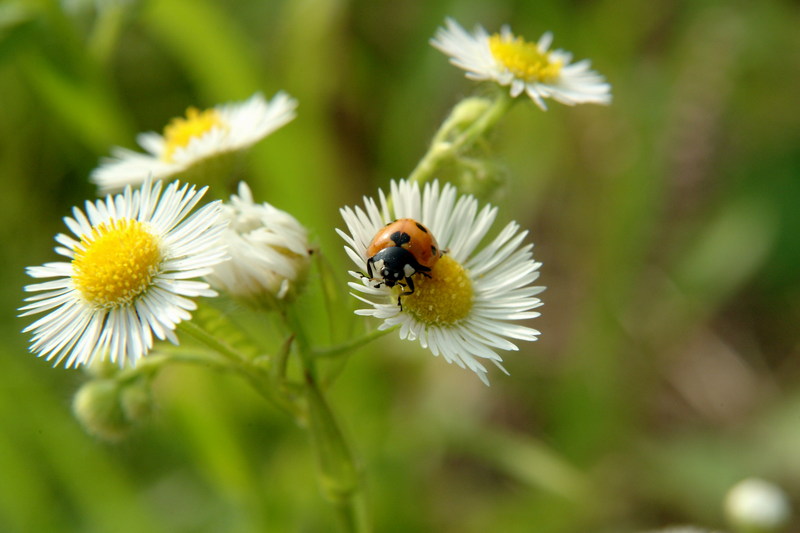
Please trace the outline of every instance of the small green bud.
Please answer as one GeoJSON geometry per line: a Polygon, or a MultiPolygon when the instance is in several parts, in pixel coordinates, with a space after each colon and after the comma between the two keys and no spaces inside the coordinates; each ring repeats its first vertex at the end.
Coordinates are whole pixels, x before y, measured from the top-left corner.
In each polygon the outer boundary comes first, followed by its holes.
{"type": "Polygon", "coordinates": [[[503,186],[507,181],[507,168],[492,159],[486,158],[472,158],[462,157],[456,160],[458,175],[458,184],[463,191],[482,199],[488,199],[493,197],[497,190],[503,186]]]}
{"type": "Polygon", "coordinates": [[[482,97],[469,97],[456,104],[450,115],[440,129],[440,135],[445,139],[451,139],[462,132],[480,118],[489,109],[493,102],[489,99],[482,97]]]}
{"type": "Polygon", "coordinates": [[[108,441],[119,441],[128,435],[137,422],[151,413],[151,401],[149,388],[145,380],[138,380],[131,383],[122,384],[113,379],[95,379],[86,383],[78,390],[73,399],[73,413],[84,428],[89,434],[108,441]]]}
{"type": "Polygon", "coordinates": [[[134,382],[125,386],[120,393],[120,404],[126,419],[133,425],[147,418],[152,414],[153,408],[152,394],[149,384],[149,380],[139,379],[134,382]]]}

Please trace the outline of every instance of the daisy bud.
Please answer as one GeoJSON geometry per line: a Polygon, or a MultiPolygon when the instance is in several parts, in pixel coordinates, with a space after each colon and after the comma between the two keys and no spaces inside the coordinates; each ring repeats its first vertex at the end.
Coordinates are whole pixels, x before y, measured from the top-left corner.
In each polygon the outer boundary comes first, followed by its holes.
{"type": "Polygon", "coordinates": [[[98,379],[87,382],[79,389],[73,400],[73,412],[78,420],[89,434],[108,441],[117,441],[127,436],[133,427],[141,420],[149,416],[152,410],[151,394],[146,381],[142,380],[124,384],[112,379],[98,379]]]}
{"type": "Polygon", "coordinates": [[[471,97],[463,100],[455,106],[449,118],[445,127],[457,128],[462,131],[481,117],[492,105],[492,100],[481,97],[471,97]]]}
{"type": "Polygon", "coordinates": [[[306,229],[293,217],[267,203],[254,204],[252,193],[246,183],[240,182],[237,195],[232,195],[230,202],[223,205],[223,216],[229,223],[222,240],[227,243],[231,260],[217,265],[207,279],[212,286],[237,298],[259,304],[270,304],[277,300],[288,301],[294,298],[303,286],[306,279],[310,260],[310,252],[306,229]]]}
{"type": "Polygon", "coordinates": [[[728,519],[735,530],[744,533],[776,533],[780,531],[784,531],[790,520],[791,514],[790,504],[786,495],[782,489],[776,485],[765,480],[754,478],[748,478],[738,483],[728,492],[725,502],[725,509],[728,519]]]}

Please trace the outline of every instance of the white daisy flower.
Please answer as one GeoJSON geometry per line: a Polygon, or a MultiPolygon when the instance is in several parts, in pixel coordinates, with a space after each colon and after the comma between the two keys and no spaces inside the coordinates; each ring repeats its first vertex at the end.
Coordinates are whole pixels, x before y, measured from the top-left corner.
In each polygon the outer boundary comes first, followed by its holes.
{"type": "Polygon", "coordinates": [[[223,205],[223,217],[230,222],[222,238],[226,242],[231,260],[217,265],[207,279],[214,288],[227,292],[233,296],[256,301],[268,301],[272,298],[284,299],[293,297],[306,277],[310,260],[310,254],[306,229],[291,215],[266,203],[254,204],[252,193],[246,183],[240,182],[237,195],[232,195],[230,202],[223,205]]]}
{"type": "Polygon", "coordinates": [[[220,217],[221,202],[211,202],[189,215],[206,191],[173,181],[162,193],[162,183],[147,180],[140,189],[125,188],[124,193],[85,205],[85,212],[76,207],[64,221],[75,237],[64,234],[56,235],[56,252],[68,258],[70,262],[56,262],[26,269],[33,278],[55,278],[49,281],[26,286],[25,291],[39,293],[27,298],[21,316],[48,313],[23,330],[33,333],[30,350],[37,355],[69,367],[87,364],[102,356],[121,365],[134,364],[153,347],[154,337],[178,343],[174,330],[179,322],[190,319],[196,305],[192,298],[217,295],[206,282],[191,279],[209,274],[213,266],[227,258],[225,248],[220,239],[226,224],[220,217]]]}
{"type": "Polygon", "coordinates": [[[513,221],[481,249],[477,250],[496,218],[497,208],[488,205],[479,211],[477,199],[467,195],[458,196],[453,185],[426,184],[422,192],[417,184],[404,181],[391,183],[391,201],[379,190],[379,204],[365,196],[365,207],[345,207],[340,210],[349,232],[337,230],[347,243],[345,250],[360,270],[366,269],[368,248],[379,230],[395,219],[410,218],[426,226],[445,252],[426,275],[413,275],[414,291],[411,295],[401,283],[391,288],[377,280],[364,278],[360,272],[350,272],[358,281],[349,283],[354,295],[370,307],[355,312],[360,315],[373,316],[382,320],[381,330],[398,325],[401,339],[416,340],[435,355],[442,355],[446,361],[471,369],[488,385],[487,372],[481,360],[489,360],[507,373],[501,364],[502,358],[495,350],[518,350],[517,346],[508,339],[534,341],[539,331],[513,322],[540,316],[533,309],[542,305],[536,296],[545,288],[530,286],[538,277],[539,263],[532,259],[532,244],[521,245],[527,234],[513,221]]]}
{"type": "Polygon", "coordinates": [[[192,107],[187,110],[186,117],[175,118],[165,127],[163,135],[153,132],[140,134],[136,140],[148,153],[144,154],[118,147],[112,150],[113,157],[102,160],[101,165],[92,172],[90,179],[99,186],[101,192],[116,192],[128,185],[139,185],[149,176],[158,179],[170,178],[194,168],[201,163],[206,164],[224,156],[239,152],[249,147],[295,118],[296,100],[279,91],[269,103],[259,92],[244,102],[228,103],[202,111],[192,107]]]}
{"type": "Polygon", "coordinates": [[[571,64],[572,54],[561,50],[548,50],[552,41],[552,33],[546,32],[537,43],[528,42],[512,33],[508,26],[502,26],[500,33],[490,35],[482,26],[476,26],[472,35],[449,17],[446,21],[447,28],[438,28],[435,38],[430,41],[433,46],[449,56],[452,64],[466,71],[468,78],[475,80],[493,80],[502,86],[510,86],[510,95],[515,98],[524,92],[542,109],[546,110],[545,98],[551,98],[568,105],[587,103],[607,104],[611,102],[610,86],[602,76],[590,69],[590,63],[587,59],[571,64]]]}

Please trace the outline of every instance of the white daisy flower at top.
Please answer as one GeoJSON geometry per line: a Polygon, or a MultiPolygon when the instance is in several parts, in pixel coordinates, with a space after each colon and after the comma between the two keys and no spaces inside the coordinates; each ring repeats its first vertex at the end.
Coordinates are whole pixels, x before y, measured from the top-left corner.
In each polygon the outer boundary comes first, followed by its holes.
{"type": "Polygon", "coordinates": [[[246,183],[240,182],[237,195],[232,195],[230,201],[223,205],[223,217],[230,222],[222,238],[227,244],[231,260],[218,264],[207,278],[214,288],[227,292],[233,296],[255,301],[292,298],[305,280],[310,260],[310,253],[306,229],[291,215],[266,203],[258,204],[254,203],[252,192],[246,183]]]}
{"type": "Polygon", "coordinates": [[[471,35],[453,19],[447,18],[445,28],[439,28],[431,42],[433,46],[449,56],[451,63],[467,72],[466,77],[476,80],[492,80],[503,86],[510,86],[510,95],[515,98],[524,92],[542,109],[546,110],[545,98],[551,98],[568,105],[584,103],[608,104],[611,100],[610,86],[601,75],[590,69],[590,61],[584,60],[571,64],[572,54],[561,50],[548,50],[552,41],[552,34],[547,32],[535,44],[513,34],[508,26],[503,26],[500,32],[490,35],[482,26],[477,26],[471,35]]]}
{"type": "Polygon", "coordinates": [[[66,367],[78,366],[105,357],[121,365],[134,364],[153,348],[154,337],[178,343],[174,330],[181,321],[190,319],[196,304],[191,298],[216,295],[206,282],[191,279],[207,275],[213,266],[227,258],[225,247],[220,239],[226,224],[220,216],[221,202],[212,202],[191,213],[206,191],[176,181],[166,187],[162,195],[162,182],[147,181],[138,189],[126,188],[124,193],[91,203],[86,201],[85,212],[76,207],[64,221],[74,236],[58,234],[56,252],[68,258],[69,262],[56,262],[26,269],[33,278],[54,278],[48,281],[26,286],[25,290],[36,294],[27,298],[20,316],[48,313],[23,330],[32,333],[31,352],[66,367]]]}
{"type": "Polygon", "coordinates": [[[366,268],[368,247],[380,229],[395,219],[408,218],[425,225],[445,252],[426,275],[413,275],[414,293],[399,296],[407,288],[399,285],[389,288],[378,279],[365,279],[360,272],[350,272],[359,281],[348,283],[355,291],[354,295],[370,307],[355,312],[360,315],[373,316],[382,320],[381,330],[398,325],[401,339],[416,340],[435,355],[442,355],[446,361],[473,370],[488,386],[487,371],[482,361],[487,359],[507,373],[501,364],[502,359],[496,350],[518,350],[512,340],[535,341],[540,332],[514,322],[540,316],[533,310],[542,304],[537,296],[545,287],[530,286],[538,277],[539,263],[532,259],[532,244],[522,244],[527,234],[514,222],[509,223],[483,247],[479,249],[497,215],[497,208],[486,205],[479,212],[477,199],[468,195],[457,196],[456,188],[449,184],[440,187],[437,181],[425,185],[422,192],[417,184],[404,181],[390,183],[391,201],[379,190],[379,204],[370,198],[364,198],[365,206],[340,209],[349,232],[337,230],[346,242],[345,249],[360,271],[366,268]]]}
{"type": "Polygon", "coordinates": [[[136,140],[148,153],[144,154],[118,147],[112,149],[113,157],[103,159],[100,166],[91,173],[90,179],[104,192],[113,192],[121,190],[127,185],[139,185],[148,176],[158,179],[166,179],[185,172],[202,163],[246,149],[293,119],[296,114],[297,101],[280,91],[268,103],[260,92],[243,102],[224,104],[202,111],[190,106],[185,117],[174,118],[165,128],[163,135],[153,132],[141,133],[136,140]]]}

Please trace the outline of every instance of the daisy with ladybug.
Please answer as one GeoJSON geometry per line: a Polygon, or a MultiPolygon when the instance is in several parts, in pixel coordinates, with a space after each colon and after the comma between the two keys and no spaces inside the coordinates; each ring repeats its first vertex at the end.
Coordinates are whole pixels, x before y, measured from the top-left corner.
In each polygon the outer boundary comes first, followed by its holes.
{"type": "Polygon", "coordinates": [[[355,279],[349,283],[353,296],[367,305],[354,313],[380,319],[379,331],[396,327],[401,339],[414,341],[449,362],[473,371],[488,385],[486,361],[505,371],[499,351],[518,350],[515,341],[535,341],[540,332],[517,322],[537,317],[541,301],[536,297],[544,287],[533,286],[540,264],[533,259],[532,244],[526,242],[527,233],[516,222],[509,222],[493,237],[488,235],[497,216],[498,208],[488,205],[480,206],[475,196],[459,194],[454,186],[433,181],[423,185],[407,180],[391,181],[389,195],[379,190],[377,200],[365,196],[363,206],[344,207],[340,210],[347,228],[336,232],[345,240],[345,251],[360,270],[349,271],[355,279]]]}

